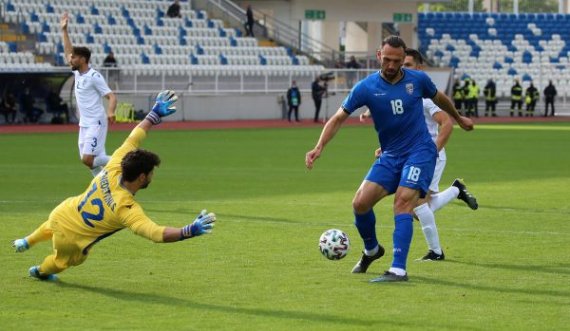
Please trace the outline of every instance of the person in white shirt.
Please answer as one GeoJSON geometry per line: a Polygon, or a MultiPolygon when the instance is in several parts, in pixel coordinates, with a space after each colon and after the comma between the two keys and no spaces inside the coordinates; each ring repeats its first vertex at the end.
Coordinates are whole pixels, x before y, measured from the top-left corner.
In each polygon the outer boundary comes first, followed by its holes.
{"type": "MultiPolygon", "coordinates": [[[[435,218],[434,212],[438,210],[456,198],[464,201],[471,209],[475,210],[479,207],[476,198],[469,192],[461,179],[455,179],[451,186],[441,192],[439,190],[439,185],[446,163],[446,159],[445,146],[453,130],[453,123],[450,117],[433,103],[432,99],[423,99],[423,107],[426,124],[429,132],[438,149],[438,156],[432,181],[429,187],[429,191],[425,198],[419,200],[417,206],[414,210],[415,216],[420,222],[429,249],[427,254],[417,261],[440,261],[446,259],[440,243],[435,218]]],[[[416,49],[407,48],[405,51],[404,67],[415,70],[421,70],[423,66],[423,59],[420,53],[416,49]]],[[[370,116],[369,110],[360,115],[361,122],[370,116]]],[[[379,157],[382,151],[379,147],[375,152],[375,156],[379,157]]]]}
{"type": "Polygon", "coordinates": [[[117,103],[116,96],[108,86],[103,77],[99,72],[91,68],[89,64],[91,53],[87,47],[73,47],[67,30],[69,19],[68,13],[64,13],[61,20],[65,57],[73,72],[75,80],[74,88],[79,114],[79,125],[80,129],[78,143],[81,160],[91,171],[94,177],[100,172],[109,160],[110,156],[106,154],[105,147],[106,138],[109,122],[114,123],[115,119],[115,110],[117,103]],[[108,106],[106,112],[102,100],[102,96],[108,100],[108,106]]]}

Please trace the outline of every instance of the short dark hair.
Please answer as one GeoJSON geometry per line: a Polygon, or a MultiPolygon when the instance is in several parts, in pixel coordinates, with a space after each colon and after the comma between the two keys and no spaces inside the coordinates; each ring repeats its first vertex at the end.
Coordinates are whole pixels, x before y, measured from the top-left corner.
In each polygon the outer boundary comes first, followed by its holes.
{"type": "Polygon", "coordinates": [[[412,56],[415,62],[420,65],[424,63],[423,57],[419,51],[415,49],[411,48],[406,48],[405,51],[405,55],[408,56],[412,56]]]}
{"type": "Polygon", "coordinates": [[[387,44],[392,47],[397,48],[403,48],[404,50],[406,49],[406,45],[403,39],[398,36],[394,35],[392,35],[387,37],[383,40],[381,45],[382,47],[387,44]]]}
{"type": "Polygon", "coordinates": [[[83,47],[75,46],[77,47],[73,47],[72,52],[74,55],[83,57],[85,58],[87,63],[89,62],[91,54],[91,52],[87,47],[83,47]]]}
{"type": "Polygon", "coordinates": [[[159,166],[161,162],[159,156],[149,151],[142,149],[135,149],[135,150],[128,152],[123,158],[121,162],[122,176],[123,180],[130,182],[134,181],[141,173],[147,175],[153,170],[155,166],[159,166]]]}

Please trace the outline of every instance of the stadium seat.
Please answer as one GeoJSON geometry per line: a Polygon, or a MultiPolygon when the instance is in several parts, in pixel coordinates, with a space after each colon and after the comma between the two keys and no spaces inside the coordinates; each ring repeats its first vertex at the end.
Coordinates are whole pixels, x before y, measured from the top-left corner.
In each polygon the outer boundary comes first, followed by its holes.
{"type": "Polygon", "coordinates": [[[570,45],[566,45],[566,40],[561,34],[561,27],[567,28],[566,22],[570,23],[570,14],[542,14],[524,13],[519,15],[503,13],[427,13],[418,17],[418,35],[422,50],[436,65],[456,67],[456,78],[465,75],[476,77],[483,77],[491,75],[499,80],[511,83],[513,78],[535,78],[538,72],[551,74],[556,78],[556,74],[560,74],[560,80],[569,81],[570,71],[567,66],[570,53],[570,45]],[[551,70],[557,70],[555,75],[551,70]]]}

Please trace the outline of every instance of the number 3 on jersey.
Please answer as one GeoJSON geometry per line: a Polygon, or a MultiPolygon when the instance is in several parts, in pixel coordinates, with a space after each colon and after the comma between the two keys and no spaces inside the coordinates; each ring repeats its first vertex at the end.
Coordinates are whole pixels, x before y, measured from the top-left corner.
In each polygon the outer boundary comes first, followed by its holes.
{"type": "Polygon", "coordinates": [[[101,221],[104,216],[104,209],[103,204],[101,199],[97,198],[91,200],[90,204],[98,208],[98,214],[93,214],[86,211],[81,211],[91,196],[96,190],[97,186],[95,182],[92,187],[85,197],[80,203],[78,207],[78,211],[81,215],[83,219],[84,223],[90,227],[96,227],[89,221],[101,221]]]}
{"type": "Polygon", "coordinates": [[[392,100],[390,101],[393,112],[394,115],[398,115],[403,114],[404,110],[403,107],[403,103],[401,99],[395,99],[397,100],[392,100]]]}

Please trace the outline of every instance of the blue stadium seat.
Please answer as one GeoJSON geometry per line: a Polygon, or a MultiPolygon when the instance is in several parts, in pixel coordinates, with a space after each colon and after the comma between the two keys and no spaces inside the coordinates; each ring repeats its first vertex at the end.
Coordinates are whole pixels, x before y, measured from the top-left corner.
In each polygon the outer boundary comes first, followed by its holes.
{"type": "Polygon", "coordinates": [[[93,15],[99,15],[99,11],[97,7],[93,4],[90,7],[90,14],[93,15]]]}
{"type": "Polygon", "coordinates": [[[525,73],[522,77],[522,81],[532,81],[532,79],[533,81],[532,76],[527,73],[525,73]]]}

